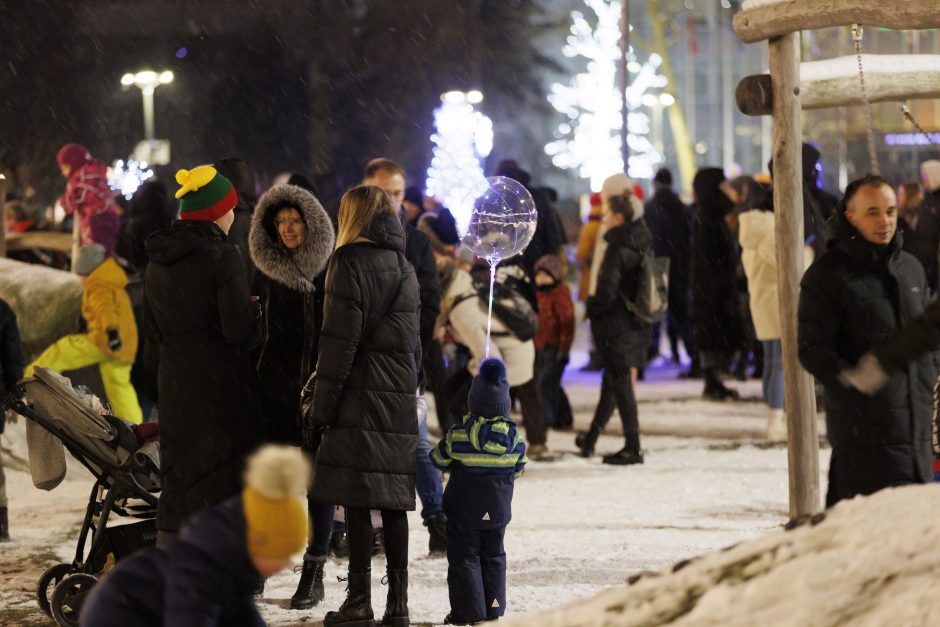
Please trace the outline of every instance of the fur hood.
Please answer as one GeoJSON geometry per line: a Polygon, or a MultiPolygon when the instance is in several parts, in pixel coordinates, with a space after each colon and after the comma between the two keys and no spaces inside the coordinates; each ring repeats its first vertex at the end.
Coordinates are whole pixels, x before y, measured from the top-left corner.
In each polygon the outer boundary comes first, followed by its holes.
{"type": "Polygon", "coordinates": [[[304,292],[313,292],[314,280],[323,270],[334,248],[335,236],[330,218],[318,200],[309,192],[299,187],[286,184],[277,184],[262,195],[253,214],[249,240],[249,247],[252,260],[260,272],[266,276],[292,289],[304,292]],[[288,250],[282,243],[273,222],[277,212],[287,206],[298,209],[307,227],[307,237],[295,251],[288,250]]]}

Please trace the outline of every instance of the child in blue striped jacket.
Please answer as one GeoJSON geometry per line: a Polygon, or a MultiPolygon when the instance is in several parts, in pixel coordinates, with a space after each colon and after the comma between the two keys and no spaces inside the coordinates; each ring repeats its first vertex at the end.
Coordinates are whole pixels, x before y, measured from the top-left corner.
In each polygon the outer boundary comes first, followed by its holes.
{"type": "Polygon", "coordinates": [[[464,625],[497,619],[504,614],[506,606],[506,558],[503,542],[506,527],[511,519],[511,504],[515,477],[520,475],[527,460],[524,439],[518,434],[515,422],[508,417],[511,404],[505,366],[499,359],[487,359],[481,364],[479,373],[473,380],[468,397],[468,414],[461,425],[454,425],[431,453],[431,460],[440,470],[452,472],[444,492],[444,511],[447,517],[448,585],[451,611],[444,621],[449,624],[464,625]]]}

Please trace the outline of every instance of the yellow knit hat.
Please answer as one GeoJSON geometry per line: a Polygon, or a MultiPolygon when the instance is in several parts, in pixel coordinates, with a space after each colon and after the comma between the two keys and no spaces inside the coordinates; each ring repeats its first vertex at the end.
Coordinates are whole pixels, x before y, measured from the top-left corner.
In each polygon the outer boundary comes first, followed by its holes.
{"type": "Polygon", "coordinates": [[[249,459],[245,477],[246,485],[242,497],[243,506],[246,522],[248,551],[252,557],[277,559],[291,557],[305,547],[309,536],[306,506],[301,498],[306,492],[310,476],[310,466],[298,448],[268,445],[262,448],[249,459]]]}

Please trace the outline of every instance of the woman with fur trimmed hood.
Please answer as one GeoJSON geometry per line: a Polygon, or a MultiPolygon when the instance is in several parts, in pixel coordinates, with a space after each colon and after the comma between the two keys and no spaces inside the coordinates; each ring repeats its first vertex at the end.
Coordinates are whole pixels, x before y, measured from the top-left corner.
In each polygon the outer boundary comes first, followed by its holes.
{"type": "MultiPolygon", "coordinates": [[[[252,294],[259,295],[267,327],[257,364],[269,441],[297,446],[301,443],[300,410],[300,390],[315,368],[322,320],[322,274],[333,249],[335,236],[329,216],[312,193],[298,186],[281,184],[272,187],[261,197],[253,214],[249,238],[249,250],[257,271],[253,281],[252,294]]],[[[307,609],[317,604],[323,597],[323,567],[328,548],[333,512],[332,504],[322,504],[308,499],[308,507],[314,533],[306,552],[300,585],[290,604],[293,609],[307,609]]]]}

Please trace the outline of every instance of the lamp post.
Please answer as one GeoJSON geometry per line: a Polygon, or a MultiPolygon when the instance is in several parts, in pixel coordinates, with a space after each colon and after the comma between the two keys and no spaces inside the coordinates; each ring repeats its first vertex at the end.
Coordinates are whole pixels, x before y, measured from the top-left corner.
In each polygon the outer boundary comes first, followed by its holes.
{"type": "Polygon", "coordinates": [[[643,95],[642,99],[642,103],[653,110],[651,130],[653,146],[656,152],[664,155],[663,128],[663,109],[672,106],[675,102],[675,98],[666,91],[657,95],[649,93],[643,95]]]}
{"type": "Polygon", "coordinates": [[[156,88],[172,82],[174,78],[173,71],[163,71],[159,73],[151,70],[146,70],[135,73],[127,73],[121,79],[121,84],[126,87],[135,86],[141,90],[143,102],[144,128],[145,140],[155,139],[154,124],[154,93],[156,88]]]}

